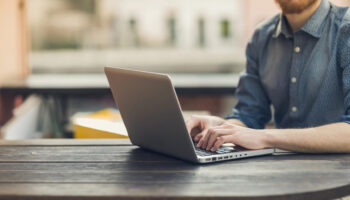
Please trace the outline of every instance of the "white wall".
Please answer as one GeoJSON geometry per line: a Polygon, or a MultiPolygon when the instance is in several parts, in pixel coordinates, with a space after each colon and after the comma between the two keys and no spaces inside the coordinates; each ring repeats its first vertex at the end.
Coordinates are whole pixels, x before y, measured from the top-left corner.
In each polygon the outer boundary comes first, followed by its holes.
{"type": "Polygon", "coordinates": [[[17,77],[24,77],[27,73],[27,64],[26,57],[27,53],[26,36],[27,38],[26,27],[24,21],[25,12],[24,11],[25,1],[23,0],[0,0],[0,65],[0,83],[10,78],[17,77]]]}

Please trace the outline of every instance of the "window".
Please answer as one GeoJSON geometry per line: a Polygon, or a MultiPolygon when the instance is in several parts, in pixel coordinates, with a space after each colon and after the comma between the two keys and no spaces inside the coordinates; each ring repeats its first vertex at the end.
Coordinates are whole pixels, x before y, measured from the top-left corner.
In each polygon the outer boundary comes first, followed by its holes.
{"type": "Polygon", "coordinates": [[[244,67],[244,48],[256,22],[249,21],[255,17],[247,17],[247,13],[258,14],[261,20],[262,13],[269,13],[265,17],[273,15],[277,10],[272,0],[261,0],[266,4],[271,5],[273,9],[268,9],[264,12],[259,8],[254,7],[257,3],[250,0],[161,0],[32,0],[28,0],[28,18],[31,44],[29,58],[32,73],[103,73],[103,66],[115,66],[132,67],[138,69],[162,72],[199,73],[230,71],[241,71],[244,67]]]}
{"type": "Polygon", "coordinates": [[[226,19],[222,19],[224,20],[221,20],[220,26],[221,36],[223,39],[227,39],[231,37],[230,22],[226,19]]]}
{"type": "Polygon", "coordinates": [[[204,47],[205,45],[205,22],[203,18],[200,18],[198,21],[198,28],[199,36],[198,34],[199,41],[199,45],[200,47],[204,47]]]}
{"type": "Polygon", "coordinates": [[[175,46],[176,42],[176,20],[173,16],[169,18],[168,21],[169,37],[169,45],[171,46],[175,46]]]}

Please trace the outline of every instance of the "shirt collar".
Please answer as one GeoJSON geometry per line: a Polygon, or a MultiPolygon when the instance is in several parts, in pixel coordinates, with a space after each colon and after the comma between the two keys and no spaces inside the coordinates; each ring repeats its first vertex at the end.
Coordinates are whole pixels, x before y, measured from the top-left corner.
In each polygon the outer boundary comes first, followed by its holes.
{"type": "MultiPolygon", "coordinates": [[[[303,26],[300,30],[301,30],[315,37],[320,37],[323,30],[323,23],[328,14],[328,13],[330,9],[330,3],[326,0],[322,0],[320,5],[315,12],[303,26]]],[[[277,25],[276,26],[276,30],[273,36],[273,37],[277,37],[282,33],[287,37],[291,37],[291,32],[287,21],[285,17],[281,14],[280,13],[280,18],[277,25]]]]}
{"type": "Polygon", "coordinates": [[[273,37],[277,38],[280,34],[283,34],[286,38],[291,37],[291,32],[289,26],[289,25],[285,16],[281,14],[280,15],[279,20],[277,25],[276,26],[276,30],[274,34],[273,33],[273,37]]]}

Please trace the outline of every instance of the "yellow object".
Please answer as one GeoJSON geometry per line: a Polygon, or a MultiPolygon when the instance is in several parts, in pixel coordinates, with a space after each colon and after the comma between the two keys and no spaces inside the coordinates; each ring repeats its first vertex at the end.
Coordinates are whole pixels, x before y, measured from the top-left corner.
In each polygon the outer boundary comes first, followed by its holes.
{"type": "Polygon", "coordinates": [[[73,119],[74,129],[74,138],[81,138],[79,139],[86,138],[84,139],[91,138],[128,138],[127,132],[121,117],[120,113],[111,109],[106,109],[84,116],[78,116],[73,119]]]}
{"type": "Polygon", "coordinates": [[[89,115],[88,116],[88,117],[98,119],[115,120],[120,120],[122,119],[120,113],[116,111],[114,111],[111,109],[105,109],[91,114],[89,115]]]}

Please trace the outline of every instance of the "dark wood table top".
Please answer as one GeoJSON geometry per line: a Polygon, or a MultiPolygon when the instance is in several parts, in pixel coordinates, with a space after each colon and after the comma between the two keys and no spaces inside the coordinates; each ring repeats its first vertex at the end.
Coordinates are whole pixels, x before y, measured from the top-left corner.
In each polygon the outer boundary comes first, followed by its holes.
{"type": "Polygon", "coordinates": [[[331,199],[345,196],[350,194],[350,154],[332,154],[312,155],[302,154],[265,156],[218,163],[214,164],[196,165],[144,150],[130,144],[128,140],[71,140],[67,139],[57,140],[44,140],[6,141],[0,141],[0,199],[63,199],[148,199],[152,198],[183,199],[282,199],[331,199]]]}

